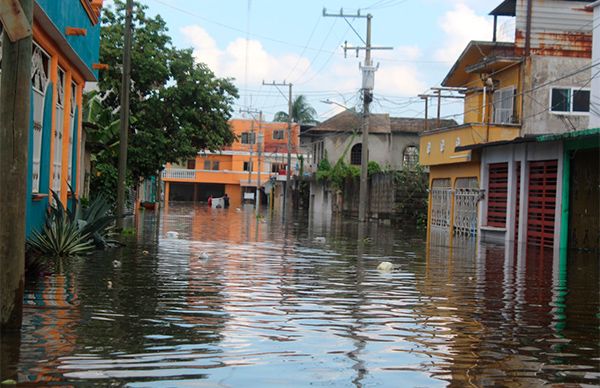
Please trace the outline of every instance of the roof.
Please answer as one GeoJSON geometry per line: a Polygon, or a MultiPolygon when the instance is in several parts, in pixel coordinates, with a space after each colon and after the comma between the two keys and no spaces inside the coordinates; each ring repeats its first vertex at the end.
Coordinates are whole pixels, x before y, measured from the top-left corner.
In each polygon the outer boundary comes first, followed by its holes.
{"type": "Polygon", "coordinates": [[[565,140],[577,138],[596,136],[600,136],[600,128],[589,128],[591,129],[580,130],[559,134],[555,134],[541,135],[536,137],[536,140],[541,142],[550,141],[565,140]]]}
{"type": "MultiPolygon", "coordinates": [[[[369,132],[377,134],[404,133],[412,133],[417,134],[425,130],[425,119],[418,118],[391,117],[386,113],[384,114],[371,114],[369,117],[369,132]]],[[[323,132],[345,132],[356,131],[360,132],[362,127],[362,115],[354,111],[346,110],[314,127],[305,132],[312,134],[323,132]]],[[[453,120],[440,120],[440,127],[452,126],[458,124],[453,120]]],[[[436,127],[437,119],[428,119],[429,128],[436,127]]]]}
{"type": "Polygon", "coordinates": [[[471,68],[475,65],[481,62],[493,57],[505,59],[513,59],[515,44],[510,42],[470,41],[467,45],[451,69],[442,82],[442,86],[449,87],[462,87],[467,81],[469,73],[467,68],[471,68]]]}
{"type": "Polygon", "coordinates": [[[489,15],[498,16],[516,16],[516,0],[504,0],[501,4],[497,6],[494,10],[489,13],[489,15]]]}
{"type": "MultiPolygon", "coordinates": [[[[414,133],[418,134],[424,131],[425,123],[425,119],[419,118],[412,118],[392,117],[390,119],[391,123],[391,127],[392,132],[397,132],[414,133]]],[[[439,125],[437,125],[437,119],[428,119],[428,128],[441,128],[453,126],[457,125],[456,121],[452,119],[441,119],[439,125]]]]}

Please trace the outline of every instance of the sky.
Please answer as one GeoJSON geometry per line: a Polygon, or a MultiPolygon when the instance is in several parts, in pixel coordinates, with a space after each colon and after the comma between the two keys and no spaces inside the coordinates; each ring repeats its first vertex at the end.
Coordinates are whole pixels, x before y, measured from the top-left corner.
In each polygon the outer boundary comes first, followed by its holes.
{"type": "MultiPolygon", "coordinates": [[[[349,51],[346,58],[341,47],[346,40],[349,46],[363,46],[366,38],[366,18],[323,17],[323,8],[329,13],[356,13],[359,8],[362,14],[372,13],[372,46],[392,46],[393,50],[372,50],[373,64],[380,64],[375,76],[374,100],[370,111],[400,117],[423,117],[424,104],[417,96],[433,86],[438,86],[470,40],[491,40],[493,19],[489,14],[502,0],[215,0],[140,0],[149,7],[149,14],[160,14],[166,22],[175,47],[193,48],[196,60],[205,63],[220,77],[234,78],[240,94],[233,117],[245,117],[239,109],[262,110],[267,121],[278,111],[287,111],[287,89],[263,85],[263,81],[280,83],[285,81],[293,84],[293,95],[303,94],[317,111],[320,122],[343,110],[342,106],[360,109],[361,72],[358,65],[364,61],[364,52],[349,51]],[[326,100],[334,101],[339,105],[322,103],[326,100]]],[[[462,112],[462,100],[444,100],[441,115],[462,112]]],[[[501,18],[499,22],[500,36],[510,41],[514,20],[501,18]]]]}

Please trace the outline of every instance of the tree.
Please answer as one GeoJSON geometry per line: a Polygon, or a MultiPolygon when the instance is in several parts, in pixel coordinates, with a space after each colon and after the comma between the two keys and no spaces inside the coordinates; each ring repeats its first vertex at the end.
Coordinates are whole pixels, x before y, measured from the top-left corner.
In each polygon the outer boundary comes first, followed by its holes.
{"type": "MultiPolygon", "coordinates": [[[[317,113],[315,109],[310,105],[304,95],[299,95],[293,100],[292,107],[292,121],[296,123],[303,124],[312,124],[317,122],[316,117],[317,113]]],[[[279,122],[288,122],[288,113],[281,111],[276,113],[274,117],[274,121],[279,122]]]]}
{"type": "MultiPolygon", "coordinates": [[[[128,169],[130,180],[155,175],[162,170],[165,164],[193,157],[202,149],[217,150],[232,143],[235,137],[228,123],[233,111],[232,105],[237,96],[237,90],[230,79],[217,78],[205,64],[195,63],[191,49],[178,49],[173,46],[164,20],[159,16],[151,17],[146,14],[147,7],[136,1],[134,8],[131,73],[130,128],[128,150],[128,169]]],[[[109,70],[100,73],[99,84],[102,106],[116,118],[119,107],[119,93],[124,33],[125,5],[122,0],[115,0],[113,8],[104,9],[102,21],[100,61],[109,65],[109,70]]],[[[106,149],[96,155],[95,171],[92,175],[92,189],[113,185],[106,181],[116,167],[116,153],[106,149]]],[[[105,118],[98,125],[98,130],[105,135],[113,135],[111,118],[105,118]]],[[[119,139],[105,139],[111,145],[119,139]]]]}

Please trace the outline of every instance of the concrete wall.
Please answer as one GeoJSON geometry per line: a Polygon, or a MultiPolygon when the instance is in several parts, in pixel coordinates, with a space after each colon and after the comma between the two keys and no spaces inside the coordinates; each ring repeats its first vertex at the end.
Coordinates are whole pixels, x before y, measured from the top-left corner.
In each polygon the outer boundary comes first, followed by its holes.
{"type": "MultiPolygon", "coordinates": [[[[377,162],[382,167],[390,166],[393,169],[400,169],[402,166],[404,148],[410,145],[419,146],[419,139],[417,134],[393,133],[395,134],[371,134],[369,137],[369,160],[377,162]]],[[[351,149],[354,145],[362,142],[362,138],[360,134],[353,136],[350,134],[335,134],[324,138],[325,146],[326,156],[332,165],[348,150],[343,161],[350,164],[350,153],[351,149]]]]}
{"type": "Polygon", "coordinates": [[[576,130],[589,128],[589,114],[582,113],[559,114],[550,112],[550,97],[552,87],[559,87],[590,88],[591,70],[579,71],[586,66],[590,65],[590,59],[561,57],[539,56],[533,55],[526,63],[525,73],[533,75],[526,78],[526,84],[524,90],[524,98],[522,135],[557,133],[563,133],[573,131],[573,126],[576,130]],[[578,73],[568,77],[564,76],[578,71],[578,73]],[[530,92],[533,88],[537,90],[530,92]]]}
{"type": "Polygon", "coordinates": [[[310,207],[309,214],[313,215],[321,220],[330,219],[333,213],[333,201],[334,193],[330,190],[329,186],[321,182],[315,181],[310,182],[310,207]]]}

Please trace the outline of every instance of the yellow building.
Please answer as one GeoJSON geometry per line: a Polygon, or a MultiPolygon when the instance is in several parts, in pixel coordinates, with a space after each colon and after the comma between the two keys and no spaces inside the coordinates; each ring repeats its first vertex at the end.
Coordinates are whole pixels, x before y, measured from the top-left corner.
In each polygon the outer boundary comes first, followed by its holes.
{"type": "Polygon", "coordinates": [[[420,164],[430,168],[430,195],[428,215],[428,228],[446,229],[453,234],[476,235],[478,226],[478,203],[481,198],[480,185],[480,154],[477,149],[458,151],[462,147],[514,139],[520,135],[520,84],[521,58],[514,55],[514,43],[472,41],[467,46],[442,83],[443,88],[460,91],[464,96],[464,124],[456,126],[430,130],[423,133],[420,140],[420,164]]]}
{"type": "Polygon", "coordinates": [[[460,92],[464,97],[464,125],[425,131],[420,140],[420,163],[430,168],[430,193],[428,228],[446,232],[451,237],[458,234],[471,235],[479,234],[482,240],[507,243],[517,241],[548,248],[559,247],[560,233],[567,234],[561,223],[561,215],[564,211],[560,193],[569,188],[562,182],[570,157],[563,152],[571,146],[560,135],[591,137],[595,134],[579,131],[589,128],[590,98],[592,15],[585,1],[504,0],[490,13],[496,22],[498,17],[515,18],[514,42],[496,42],[496,30],[492,42],[471,41],[467,46],[443,81],[437,93],[460,92]]]}

